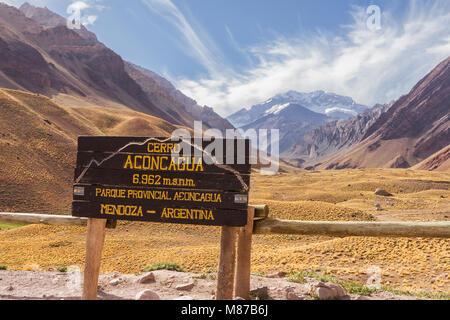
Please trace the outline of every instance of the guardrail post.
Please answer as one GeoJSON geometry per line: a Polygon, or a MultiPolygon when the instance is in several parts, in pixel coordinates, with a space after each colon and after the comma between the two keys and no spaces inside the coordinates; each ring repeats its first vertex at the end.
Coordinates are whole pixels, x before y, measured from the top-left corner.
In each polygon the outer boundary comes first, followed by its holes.
{"type": "Polygon", "coordinates": [[[221,242],[219,263],[216,296],[216,300],[232,300],[233,298],[234,277],[236,252],[236,234],[237,228],[224,226],[221,232],[221,242]]]}
{"type": "Polygon", "coordinates": [[[105,236],[105,229],[107,220],[103,219],[98,219],[88,218],[88,225],[86,247],[86,253],[84,275],[82,300],[96,300],[98,292],[98,283],[101,261],[102,252],[105,236]]]}
{"type": "Polygon", "coordinates": [[[247,225],[239,229],[238,237],[237,260],[235,279],[235,297],[240,297],[247,300],[250,298],[250,288],[251,266],[251,249],[252,243],[253,225],[255,210],[251,205],[248,209],[248,216],[247,225]]]}

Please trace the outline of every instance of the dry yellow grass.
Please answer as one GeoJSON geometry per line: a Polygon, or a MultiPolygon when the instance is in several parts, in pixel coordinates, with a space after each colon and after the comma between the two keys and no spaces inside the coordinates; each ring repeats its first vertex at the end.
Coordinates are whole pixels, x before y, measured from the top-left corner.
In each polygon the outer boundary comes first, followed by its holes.
{"type": "MultiPolygon", "coordinates": [[[[70,214],[71,188],[77,136],[86,134],[133,135],[162,136],[176,128],[165,121],[131,111],[90,107],[69,108],[60,106],[45,97],[18,91],[1,89],[0,94],[0,135],[0,211],[70,214]]],[[[251,203],[269,203],[272,216],[285,219],[310,220],[416,220],[420,221],[450,220],[450,173],[386,169],[355,170],[310,172],[296,172],[269,177],[255,174],[252,179],[251,203]],[[373,195],[375,188],[383,188],[395,195],[391,199],[373,195]],[[374,210],[377,204],[383,211],[374,210]]],[[[372,264],[379,265],[383,271],[382,283],[398,288],[449,292],[449,263],[450,249],[448,240],[348,238],[338,239],[322,236],[299,236],[272,235],[268,236],[255,236],[252,263],[253,271],[321,269],[326,273],[333,273],[339,278],[365,281],[365,270],[372,264]]],[[[204,271],[217,267],[218,255],[219,229],[176,225],[119,223],[119,228],[107,232],[102,271],[137,272],[147,265],[160,261],[177,262],[190,271],[204,271]]],[[[86,228],[27,226],[19,229],[0,231],[0,264],[8,265],[9,269],[33,270],[37,268],[50,269],[63,265],[83,265],[86,228]]]]}
{"type": "MultiPolygon", "coordinates": [[[[389,169],[367,169],[359,170],[304,172],[285,174],[269,177],[255,174],[252,178],[251,203],[266,203],[270,206],[271,216],[284,219],[345,221],[378,219],[387,220],[415,220],[426,221],[447,219],[450,214],[450,173],[389,169]],[[390,198],[374,196],[374,190],[381,187],[395,194],[390,198]],[[375,211],[376,203],[381,203],[382,211],[375,211]]],[[[318,270],[344,280],[367,281],[367,267],[378,265],[382,271],[381,283],[402,290],[441,292],[450,293],[450,241],[445,239],[370,238],[360,237],[336,238],[321,236],[257,235],[254,239],[252,262],[252,272],[318,270]]],[[[139,272],[144,266],[163,261],[179,263],[188,271],[202,272],[217,268],[220,228],[142,223],[120,222],[118,228],[107,232],[102,268],[102,272],[116,271],[127,273],[139,272]]],[[[28,269],[37,264],[44,270],[53,269],[62,265],[74,265],[83,266],[86,228],[75,227],[27,226],[22,228],[0,232],[0,264],[6,264],[10,270],[28,269]]]]}

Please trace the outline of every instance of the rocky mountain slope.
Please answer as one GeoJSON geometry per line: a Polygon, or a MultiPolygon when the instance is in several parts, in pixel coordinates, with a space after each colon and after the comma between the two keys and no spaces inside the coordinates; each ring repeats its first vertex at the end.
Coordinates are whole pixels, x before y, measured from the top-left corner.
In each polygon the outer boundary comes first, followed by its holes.
{"type": "Polygon", "coordinates": [[[188,121],[201,120],[206,127],[215,128],[223,131],[227,129],[232,129],[234,128],[229,121],[221,117],[211,108],[206,106],[202,107],[198,105],[196,101],[186,96],[172,85],[168,80],[149,70],[126,61],[125,69],[130,76],[136,81],[149,96],[152,101],[163,109],[170,113],[176,113],[179,118],[187,117],[188,121]]]}
{"type": "Polygon", "coordinates": [[[181,103],[177,102],[169,93],[169,92],[155,81],[144,74],[139,70],[132,64],[128,62],[125,62],[125,70],[130,77],[137,83],[138,83],[143,90],[147,95],[152,102],[160,108],[178,119],[184,123],[189,123],[192,127],[195,120],[198,120],[198,118],[189,113],[185,106],[181,103]]]}
{"type": "MultiPolygon", "coordinates": [[[[149,90],[145,83],[139,82],[145,75],[136,76],[137,71],[131,72],[121,57],[98,41],[96,36],[84,27],[78,30],[66,28],[66,19],[46,8],[38,8],[26,3],[19,9],[0,3],[0,87],[29,91],[46,95],[53,98],[56,102],[69,106],[100,106],[139,111],[169,121],[174,124],[192,127],[194,120],[199,120],[203,118],[188,111],[185,105],[174,100],[167,89],[159,85],[153,87],[153,91],[149,90]]],[[[229,123],[211,110],[206,108],[201,108],[202,112],[212,119],[212,124],[224,123],[224,127],[232,127],[229,123]]]]}
{"type": "Polygon", "coordinates": [[[421,170],[438,171],[450,171],[450,145],[436,153],[413,167],[413,169],[421,170]]]}
{"type": "Polygon", "coordinates": [[[374,124],[368,129],[360,143],[344,153],[338,153],[317,167],[332,169],[366,167],[380,167],[403,168],[410,167],[415,165],[447,147],[450,141],[450,57],[442,62],[419,82],[409,93],[395,102],[392,107],[382,114],[374,124]]]}
{"type": "MultiPolygon", "coordinates": [[[[67,20],[59,15],[53,12],[46,7],[42,8],[33,6],[26,2],[18,9],[24,13],[27,18],[30,18],[38,23],[43,26],[51,27],[62,26],[67,26],[67,20]]],[[[92,44],[99,42],[95,34],[87,30],[85,26],[81,25],[79,29],[72,29],[77,33],[86,40],[87,40],[92,44]]]]}
{"type": "Polygon", "coordinates": [[[391,105],[377,105],[348,120],[333,120],[317,128],[313,129],[305,135],[303,139],[297,143],[290,149],[285,152],[285,158],[297,166],[301,166],[305,167],[337,152],[342,152],[346,150],[361,141],[370,127],[374,124],[381,114],[387,110],[391,105]]]}
{"type": "Polygon", "coordinates": [[[286,93],[277,95],[261,104],[255,105],[248,109],[243,109],[231,115],[227,118],[231,123],[237,127],[241,127],[246,126],[255,121],[265,116],[270,110],[274,110],[282,108],[290,103],[300,105],[314,112],[321,113],[333,119],[348,119],[367,109],[368,107],[355,103],[352,98],[342,96],[332,93],[327,93],[323,91],[317,91],[309,93],[303,93],[294,91],[290,91],[286,93]]]}
{"type": "Polygon", "coordinates": [[[314,112],[300,105],[292,103],[288,103],[279,107],[275,106],[267,111],[264,116],[253,122],[243,127],[244,130],[255,129],[253,130],[266,129],[279,129],[279,148],[281,156],[295,144],[303,139],[303,136],[313,128],[321,125],[330,119],[323,114],[314,112]]]}
{"type": "Polygon", "coordinates": [[[26,17],[24,13],[14,7],[0,4],[0,27],[3,31],[0,35],[0,62],[0,86],[15,89],[25,90],[51,96],[65,94],[87,99],[93,104],[106,106],[118,104],[122,107],[150,114],[177,124],[182,123],[153,104],[138,84],[128,76],[124,69],[122,58],[100,43],[93,44],[65,26],[59,25],[52,27],[43,26],[32,19],[26,17]]]}
{"type": "Polygon", "coordinates": [[[305,134],[314,129],[330,121],[340,119],[346,119],[353,116],[366,109],[367,107],[355,103],[351,98],[321,91],[317,91],[309,93],[302,93],[294,91],[290,91],[284,94],[280,94],[272,98],[261,104],[255,105],[248,109],[243,109],[226,118],[234,125],[245,130],[252,129],[276,129],[280,130],[280,137],[279,144],[281,157],[297,165],[304,160],[298,161],[298,157],[300,153],[304,153],[304,150],[297,150],[296,146],[304,143],[305,134]]]}
{"type": "Polygon", "coordinates": [[[0,169],[0,211],[13,212],[35,212],[56,214],[70,211],[72,195],[73,169],[75,165],[77,137],[81,135],[108,135],[167,136],[178,127],[164,120],[141,113],[129,110],[119,110],[100,107],[66,107],[56,104],[50,99],[42,95],[28,93],[14,90],[0,89],[0,169]]]}

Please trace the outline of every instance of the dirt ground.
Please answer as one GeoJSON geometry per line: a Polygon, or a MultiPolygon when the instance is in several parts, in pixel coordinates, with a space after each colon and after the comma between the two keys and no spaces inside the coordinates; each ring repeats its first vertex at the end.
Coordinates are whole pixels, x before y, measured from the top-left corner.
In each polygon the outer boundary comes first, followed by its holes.
{"type": "MultiPolygon", "coordinates": [[[[216,285],[215,274],[211,274],[204,280],[202,275],[164,270],[153,271],[156,281],[146,284],[137,283],[143,275],[126,275],[118,273],[100,275],[99,283],[99,300],[135,300],[138,293],[144,290],[150,290],[157,294],[161,300],[174,300],[178,299],[193,300],[214,300],[216,285]],[[177,289],[178,285],[194,283],[193,288],[186,291],[177,289]]],[[[0,271],[0,300],[79,300],[81,296],[81,277],[80,273],[74,272],[12,271],[0,271]]],[[[311,289],[318,281],[311,278],[306,279],[305,283],[293,283],[285,279],[251,276],[251,290],[267,288],[269,300],[286,300],[288,292],[293,293],[300,300],[318,299],[311,294],[311,289]]],[[[351,294],[347,299],[356,300],[413,300],[417,298],[409,296],[397,295],[387,292],[381,292],[365,296],[351,294]]]]}

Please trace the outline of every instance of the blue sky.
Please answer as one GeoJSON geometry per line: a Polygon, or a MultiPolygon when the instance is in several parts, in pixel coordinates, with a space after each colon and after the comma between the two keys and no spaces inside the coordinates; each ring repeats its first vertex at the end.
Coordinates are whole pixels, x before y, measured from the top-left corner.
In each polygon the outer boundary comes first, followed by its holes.
{"type": "MultiPolygon", "coordinates": [[[[81,13],[84,20],[101,41],[125,59],[159,73],[170,80],[180,89],[203,105],[209,105],[225,116],[244,107],[264,101],[276,94],[291,90],[305,91],[324,90],[353,97],[357,102],[369,105],[388,102],[408,92],[412,86],[438,63],[450,55],[450,0],[351,0],[347,1],[325,0],[146,0],[84,0],[85,8],[81,13]],[[366,22],[373,15],[365,10],[373,4],[380,8],[380,26],[379,30],[369,29],[366,22]]],[[[61,0],[28,0],[32,4],[47,7],[66,17],[68,6],[79,1],[61,0]]],[[[5,0],[11,4],[20,5],[25,1],[5,0]]]]}

